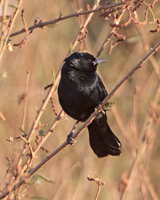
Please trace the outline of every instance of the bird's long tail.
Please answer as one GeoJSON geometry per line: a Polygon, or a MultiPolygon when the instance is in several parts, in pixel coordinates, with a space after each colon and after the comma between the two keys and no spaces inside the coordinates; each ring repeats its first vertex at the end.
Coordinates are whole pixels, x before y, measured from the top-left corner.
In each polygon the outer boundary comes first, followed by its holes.
{"type": "Polygon", "coordinates": [[[101,112],[101,114],[100,112],[89,126],[88,125],[89,135],[90,145],[94,153],[99,157],[104,157],[108,155],[116,156],[121,154],[121,144],[119,140],[114,134],[110,128],[107,121],[107,116],[101,112]]]}

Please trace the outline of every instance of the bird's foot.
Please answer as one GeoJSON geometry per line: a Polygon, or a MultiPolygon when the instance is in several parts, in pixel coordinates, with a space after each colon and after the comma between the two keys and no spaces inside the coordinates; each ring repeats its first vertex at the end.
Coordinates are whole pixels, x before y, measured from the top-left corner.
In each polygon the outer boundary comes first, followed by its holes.
{"type": "Polygon", "coordinates": [[[99,103],[97,107],[96,106],[95,110],[97,113],[98,115],[98,112],[103,112],[101,113],[105,114],[105,112],[100,103],[99,103]]]}
{"type": "Polygon", "coordinates": [[[69,132],[71,133],[67,136],[67,143],[71,145],[74,145],[76,143],[76,139],[73,138],[73,132],[69,132]]]}

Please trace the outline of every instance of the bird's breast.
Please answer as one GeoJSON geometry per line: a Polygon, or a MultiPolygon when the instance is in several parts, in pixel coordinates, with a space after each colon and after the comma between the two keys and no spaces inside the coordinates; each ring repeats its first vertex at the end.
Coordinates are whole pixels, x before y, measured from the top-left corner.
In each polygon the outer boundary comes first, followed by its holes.
{"type": "Polygon", "coordinates": [[[96,76],[89,76],[91,77],[81,75],[75,75],[75,73],[71,72],[71,73],[63,75],[61,77],[60,83],[58,88],[59,100],[62,107],[67,114],[76,119],[82,121],[86,120],[89,116],[94,110],[94,108],[98,105],[99,101],[98,92],[96,88],[96,76]]]}

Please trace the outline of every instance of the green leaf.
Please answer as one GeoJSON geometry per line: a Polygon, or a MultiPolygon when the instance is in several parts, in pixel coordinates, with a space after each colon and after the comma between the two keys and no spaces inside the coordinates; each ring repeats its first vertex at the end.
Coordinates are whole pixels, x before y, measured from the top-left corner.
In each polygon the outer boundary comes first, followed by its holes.
{"type": "Polygon", "coordinates": [[[39,130],[39,135],[42,136],[44,135],[44,131],[43,130],[39,130]]]}
{"type": "Polygon", "coordinates": [[[127,42],[130,43],[134,43],[138,42],[141,38],[140,36],[133,36],[135,37],[131,37],[127,39],[127,42]]]}
{"type": "Polygon", "coordinates": [[[36,182],[40,187],[42,184],[42,183],[39,176],[36,181],[36,182]]]}
{"type": "Polygon", "coordinates": [[[62,16],[62,12],[60,10],[59,12],[59,17],[61,17],[62,16]]]}
{"type": "MultiPolygon", "coordinates": [[[[41,185],[42,185],[41,180],[40,182],[39,174],[35,173],[37,174],[35,174],[28,180],[27,184],[31,186],[32,185],[36,183],[36,184],[41,185]]],[[[30,171],[30,170],[29,169],[29,171],[30,171]]]]}
{"type": "Polygon", "coordinates": [[[110,111],[110,109],[114,103],[115,102],[107,102],[104,107],[104,110],[109,111],[110,111]]]}
{"type": "Polygon", "coordinates": [[[39,174],[39,178],[40,178],[47,182],[51,183],[55,183],[55,182],[51,180],[47,177],[39,174]]]}
{"type": "Polygon", "coordinates": [[[7,41],[7,43],[11,42],[11,41],[10,37],[7,41]]]}
{"type": "Polygon", "coordinates": [[[22,129],[20,127],[19,129],[23,134],[22,135],[23,137],[27,137],[28,134],[22,129]]]}
{"type": "Polygon", "coordinates": [[[75,52],[74,51],[72,44],[70,44],[70,52],[71,54],[75,52]]]}
{"type": "Polygon", "coordinates": [[[48,200],[48,198],[41,197],[37,197],[35,196],[30,198],[33,199],[44,200],[48,200]]]}
{"type": "Polygon", "coordinates": [[[55,73],[53,68],[52,73],[52,77],[54,81],[55,79],[55,73]]]}
{"type": "Polygon", "coordinates": [[[18,9],[20,7],[18,5],[8,4],[9,7],[18,9]]]}
{"type": "MultiPolygon", "coordinates": [[[[6,15],[5,18],[6,20],[10,19],[11,15],[6,15]]],[[[0,24],[2,21],[3,17],[1,15],[0,18],[0,24]]]]}

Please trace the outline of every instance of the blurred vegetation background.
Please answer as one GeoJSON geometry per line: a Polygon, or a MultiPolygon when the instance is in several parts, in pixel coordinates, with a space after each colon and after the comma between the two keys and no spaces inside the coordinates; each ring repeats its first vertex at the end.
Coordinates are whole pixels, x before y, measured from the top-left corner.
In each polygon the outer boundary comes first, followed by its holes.
{"type": "MultiPolygon", "coordinates": [[[[30,199],[40,197],[47,199],[81,200],[83,199],[90,200],[95,198],[97,187],[96,183],[87,181],[87,176],[99,176],[105,184],[101,189],[98,199],[105,200],[118,200],[128,180],[126,174],[128,174],[132,167],[141,134],[147,127],[147,117],[152,120],[153,107],[154,101],[159,85],[159,79],[152,63],[149,59],[116,93],[111,99],[114,104],[111,109],[111,112],[107,112],[109,122],[112,129],[121,141],[123,146],[122,154],[118,157],[109,157],[101,159],[97,158],[93,153],[89,145],[87,128],[77,139],[77,143],[73,146],[68,146],[60,153],[46,164],[31,180],[28,184],[22,186],[20,196],[23,199],[30,199]],[[54,182],[50,183],[42,178],[47,177],[54,182]],[[43,176],[39,178],[38,174],[43,176]],[[125,182],[124,186],[121,182],[125,182]]],[[[16,141],[12,143],[5,141],[9,136],[16,137],[22,134],[20,130],[22,122],[24,102],[19,103],[19,100],[25,90],[26,76],[26,72],[30,71],[29,86],[27,97],[27,111],[26,116],[25,131],[28,132],[36,115],[37,110],[40,106],[47,93],[43,88],[53,81],[52,71],[56,74],[62,65],[65,57],[79,31],[80,27],[79,21],[83,21],[87,17],[85,16],[71,18],[60,22],[55,25],[36,29],[32,33],[23,48],[14,47],[12,52],[6,50],[1,63],[0,76],[0,112],[4,114],[5,120],[0,120],[0,135],[1,139],[0,152],[0,161],[1,165],[0,176],[0,183],[4,183],[8,162],[19,150],[20,143],[16,141]]],[[[137,26],[131,23],[128,27],[120,28],[120,33],[126,35],[126,40],[113,49],[111,55],[107,55],[108,45],[107,45],[100,57],[110,61],[99,66],[98,71],[108,91],[109,92],[126,74],[135,65],[146,55],[144,45],[148,47],[148,52],[160,39],[160,32],[154,33],[148,31],[156,28],[156,24],[149,24],[142,26],[137,26]]],[[[132,181],[129,185],[125,199],[135,200],[146,199],[144,200],[156,199],[155,195],[160,197],[160,180],[159,171],[160,161],[159,157],[160,153],[160,128],[157,121],[153,119],[153,127],[148,137],[148,144],[142,158],[134,171],[132,181]]],[[[45,21],[57,18],[61,13],[63,16],[73,13],[81,8],[86,10],[88,4],[92,7],[94,1],[90,0],[67,0],[63,1],[55,0],[33,0],[35,1],[23,0],[24,13],[24,17],[28,26],[34,25],[35,17],[45,21]]],[[[95,55],[98,51],[111,28],[110,21],[105,21],[98,11],[94,15],[87,28],[88,32],[87,36],[84,40],[84,45],[83,50],[95,55]]],[[[68,120],[61,119],[54,132],[45,143],[43,147],[51,152],[64,142],[75,121],[67,116],[68,120]]],[[[51,104],[48,105],[41,119],[41,124],[50,124],[55,117],[51,104]]],[[[14,25],[12,33],[23,28],[23,24],[19,13],[14,25]]],[[[47,153],[41,150],[33,163],[33,167],[46,157],[47,153]]],[[[21,34],[11,38],[11,44],[19,43],[24,38],[25,34],[21,34]]],[[[159,13],[160,3],[159,1],[152,10],[156,18],[160,17],[159,13]]],[[[160,50],[153,56],[157,66],[160,66],[160,50]]],[[[57,112],[61,110],[56,93],[53,97],[57,112]]],[[[139,12],[142,22],[144,19],[144,14],[145,10],[143,5],[139,12]]],[[[153,21],[153,16],[150,11],[148,17],[148,22],[153,21]]],[[[7,14],[11,14],[13,8],[8,6],[7,14]]],[[[155,115],[159,118],[159,104],[155,115]]],[[[18,2],[10,0],[8,3],[13,5],[18,2]]],[[[108,5],[117,1],[107,1],[108,5]]],[[[80,50],[78,45],[75,51],[80,50]]],[[[150,4],[153,1],[145,1],[150,4]]],[[[45,131],[48,127],[43,128],[45,131]]]]}

